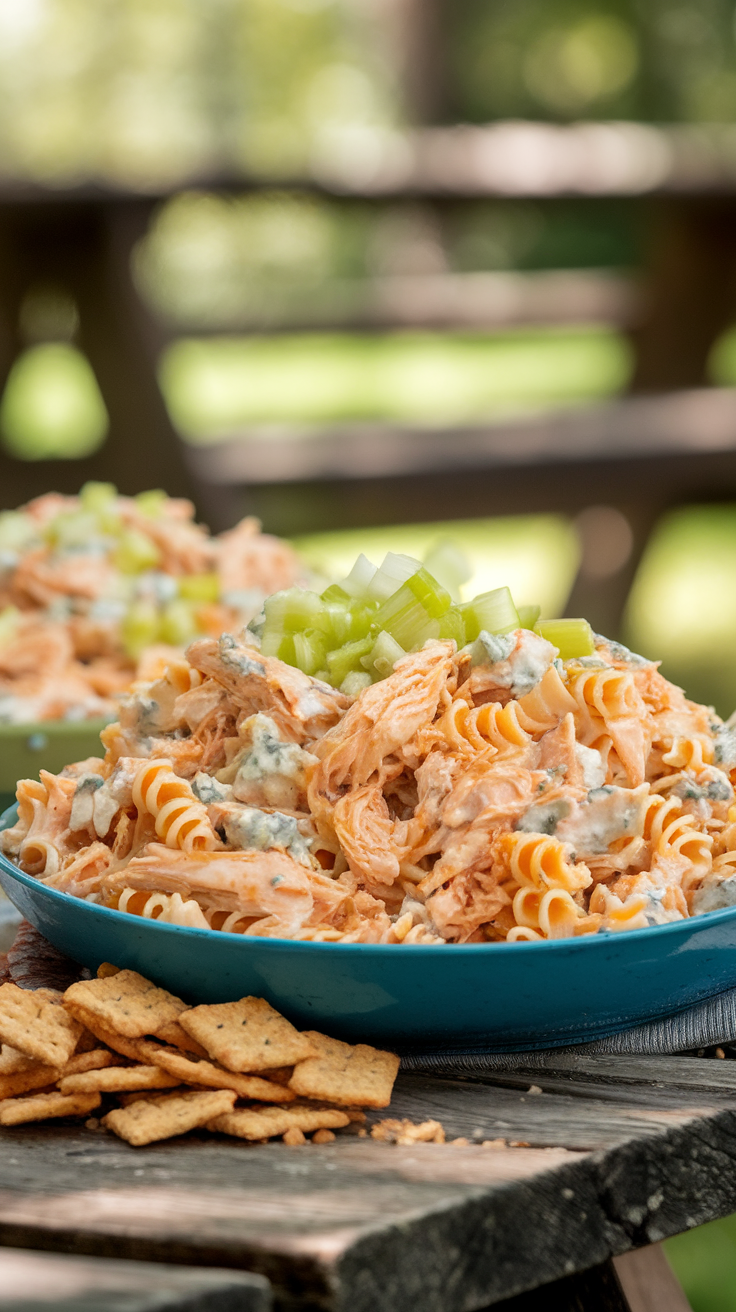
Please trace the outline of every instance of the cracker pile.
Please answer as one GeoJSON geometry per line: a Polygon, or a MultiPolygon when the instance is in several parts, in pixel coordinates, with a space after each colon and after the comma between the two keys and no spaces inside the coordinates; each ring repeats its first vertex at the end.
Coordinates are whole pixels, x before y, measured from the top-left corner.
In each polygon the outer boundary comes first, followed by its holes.
{"type": "Polygon", "coordinates": [[[257,1143],[280,1137],[289,1145],[333,1140],[335,1130],[366,1118],[363,1109],[388,1107],[400,1058],[363,1044],[351,1045],[313,1031],[300,1032],[264,1000],[250,996],[232,1003],[191,1007],[135,972],[103,964],[96,979],[73,983],[64,993],[51,989],[24,990],[11,982],[0,985],[0,1125],[9,1126],[59,1117],[101,1115],[87,1121],[90,1129],[102,1125],[136,1147],[203,1128],[257,1143]]]}

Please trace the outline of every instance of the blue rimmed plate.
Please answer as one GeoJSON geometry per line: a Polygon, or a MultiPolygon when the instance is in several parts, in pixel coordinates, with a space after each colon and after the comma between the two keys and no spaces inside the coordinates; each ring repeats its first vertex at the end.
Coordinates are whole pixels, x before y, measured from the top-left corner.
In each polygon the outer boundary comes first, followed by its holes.
{"type": "MultiPolygon", "coordinates": [[[[47,888],[0,856],[0,884],[16,907],[61,951],[94,971],[103,960],[134,969],[190,1002],[228,1001],[247,995],[263,996],[302,1028],[318,1028],[352,1041],[371,1040],[403,1050],[512,1050],[584,1042],[676,1011],[736,985],[736,907],[656,928],[538,943],[453,946],[350,945],[295,942],[173,926],[104,908],[47,888]]],[[[0,818],[0,829],[15,823],[15,807],[0,818]]]]}

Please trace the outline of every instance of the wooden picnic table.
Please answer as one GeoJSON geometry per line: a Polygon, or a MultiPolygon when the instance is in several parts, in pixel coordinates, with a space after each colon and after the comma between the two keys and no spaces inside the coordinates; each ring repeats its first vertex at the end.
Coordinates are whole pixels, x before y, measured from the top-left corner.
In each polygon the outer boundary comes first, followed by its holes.
{"type": "Polygon", "coordinates": [[[0,1242],[1,1246],[249,1271],[269,1278],[278,1307],[348,1312],[468,1312],[511,1299],[509,1311],[592,1309],[675,1312],[688,1306],[655,1247],[662,1239],[736,1210],[736,1174],[732,1168],[736,1130],[736,1062],[683,1057],[660,1058],[589,1056],[564,1053],[549,1056],[544,1068],[525,1066],[522,1054],[512,1069],[464,1077],[401,1073],[388,1114],[417,1121],[440,1119],[449,1138],[470,1142],[401,1146],[343,1133],[334,1144],[293,1148],[280,1143],[258,1146],[205,1134],[136,1149],[99,1130],[73,1126],[22,1127],[0,1132],[0,1242]],[[480,1143],[497,1138],[518,1146],[483,1148],[480,1143]],[[644,1248],[639,1257],[617,1257],[644,1248]]]}

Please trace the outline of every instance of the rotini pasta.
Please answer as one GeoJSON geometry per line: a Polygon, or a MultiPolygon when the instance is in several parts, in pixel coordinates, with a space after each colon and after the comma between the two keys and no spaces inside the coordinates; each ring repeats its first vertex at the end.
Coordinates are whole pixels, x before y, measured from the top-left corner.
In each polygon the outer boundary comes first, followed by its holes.
{"type": "Polygon", "coordinates": [[[315,942],[414,944],[499,942],[524,943],[654,926],[736,902],[736,733],[665,681],[651,664],[600,638],[593,657],[557,660],[551,644],[526,629],[483,643],[488,665],[450,641],[432,640],[398,660],[390,674],[351,696],[266,654],[245,636],[198,640],[154,682],[135,684],[122,706],[120,721],[104,732],[105,756],[19,785],[19,821],[0,838],[3,850],[53,888],[141,917],[203,930],[315,942]]]}

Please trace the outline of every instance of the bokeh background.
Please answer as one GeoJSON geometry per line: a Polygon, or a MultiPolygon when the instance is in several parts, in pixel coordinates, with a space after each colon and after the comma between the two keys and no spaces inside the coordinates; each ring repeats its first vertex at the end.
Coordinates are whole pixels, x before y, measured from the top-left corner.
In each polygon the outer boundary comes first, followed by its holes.
{"type": "MultiPolygon", "coordinates": [[[[712,158],[713,129],[731,161],[736,156],[736,20],[731,0],[123,0],[0,0],[0,234],[43,218],[43,241],[53,244],[53,219],[90,204],[140,219],[124,260],[149,363],[182,452],[176,464],[237,449],[242,486],[224,514],[260,509],[267,528],[290,534],[324,573],[343,573],[358,549],[376,557],[389,547],[421,555],[438,536],[452,535],[473,562],[470,592],[509,583],[519,603],[539,601],[548,616],[564,611],[591,525],[608,524],[608,555],[597,573],[601,589],[625,563],[635,537],[619,509],[517,514],[492,501],[492,514],[439,523],[406,488],[405,524],[388,523],[379,505],[365,505],[353,530],[333,498],[259,496],[248,488],[248,450],[305,448],[338,429],[357,445],[406,430],[451,435],[459,429],[486,431],[533,415],[569,415],[611,405],[636,386],[636,333],[644,311],[657,231],[639,187],[595,194],[437,196],[454,148],[430,187],[381,187],[379,178],[404,169],[409,134],[451,125],[521,120],[558,125],[596,122],[686,128],[691,177],[712,158]]],[[[6,460],[29,471],[35,491],[104,450],[111,417],[74,294],[64,280],[64,257],[6,296],[15,246],[0,242],[0,439],[6,460]]],[[[662,662],[665,673],[726,715],[736,706],[736,473],[703,505],[680,500],[656,519],[637,564],[617,635],[662,662]]],[[[673,1241],[668,1248],[696,1312],[736,1310],[736,1219],[673,1241]]],[[[722,309],[695,373],[673,376],[673,386],[726,389],[736,385],[736,294],[722,309]]],[[[137,463],[125,491],[148,485],[146,468],[137,463]]],[[[734,284],[733,266],[724,264],[723,284],[734,284]]]]}

